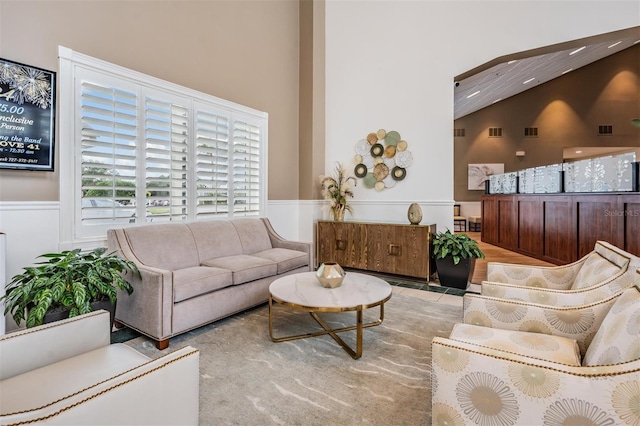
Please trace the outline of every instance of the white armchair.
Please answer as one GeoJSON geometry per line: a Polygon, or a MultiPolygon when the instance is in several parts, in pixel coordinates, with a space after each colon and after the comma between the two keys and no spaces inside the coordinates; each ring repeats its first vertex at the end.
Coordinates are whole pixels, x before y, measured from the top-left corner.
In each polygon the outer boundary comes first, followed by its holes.
{"type": "MultiPolygon", "coordinates": [[[[434,425],[546,425],[567,424],[640,425],[640,412],[637,405],[640,398],[640,271],[638,271],[638,283],[607,302],[598,304],[596,313],[593,306],[581,308],[556,308],[556,318],[563,318],[566,324],[590,323],[594,332],[580,341],[557,334],[558,328],[539,324],[539,333],[521,331],[522,325],[506,330],[470,324],[457,324],[448,338],[435,337],[432,343],[432,417],[434,425]]],[[[545,306],[541,312],[542,316],[549,315],[554,308],[545,306]]],[[[522,302],[505,301],[514,304],[528,305],[522,302]]]]}
{"type": "Polygon", "coordinates": [[[487,280],[481,283],[481,295],[531,302],[554,306],[578,306],[605,299],[633,285],[635,270],[640,267],[640,258],[603,241],[598,241],[592,252],[576,262],[567,265],[551,267],[532,266],[491,262],[487,264],[487,280]]]}
{"type": "Polygon", "coordinates": [[[0,338],[0,425],[30,423],[68,425],[143,425],[197,425],[199,402],[199,351],[188,346],[156,359],[151,359],[124,344],[110,344],[110,317],[108,312],[102,310],[76,317],[8,334],[0,338]]]}

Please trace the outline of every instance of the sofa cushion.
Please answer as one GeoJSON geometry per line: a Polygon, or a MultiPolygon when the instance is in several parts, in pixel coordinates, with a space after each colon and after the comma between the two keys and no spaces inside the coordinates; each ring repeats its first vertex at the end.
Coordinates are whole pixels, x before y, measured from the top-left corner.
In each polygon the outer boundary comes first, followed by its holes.
{"type": "Polygon", "coordinates": [[[244,218],[240,219],[234,219],[230,222],[235,226],[242,245],[243,254],[251,255],[260,252],[270,249],[272,246],[268,232],[262,220],[255,218],[244,218]]]}
{"type": "Polygon", "coordinates": [[[281,274],[285,272],[293,270],[300,267],[307,266],[309,257],[308,253],[282,248],[273,248],[261,252],[255,253],[254,256],[255,256],[267,259],[277,263],[277,273],[281,274]]]}
{"type": "Polygon", "coordinates": [[[173,271],[173,278],[174,302],[178,302],[213,291],[233,285],[232,273],[230,270],[207,266],[199,266],[173,271]]]}
{"type": "Polygon", "coordinates": [[[276,275],[277,271],[277,264],[273,261],[255,256],[243,255],[235,255],[211,259],[203,262],[203,266],[211,266],[226,269],[232,271],[233,277],[233,284],[236,285],[271,276],[276,275]]]}
{"type": "Polygon", "coordinates": [[[150,361],[148,357],[128,346],[123,344],[113,344],[70,358],[3,380],[0,387],[0,398],[1,416],[25,410],[32,410],[54,401],[69,397],[82,390],[150,361]]]}
{"type": "Polygon", "coordinates": [[[591,366],[617,364],[640,359],[640,288],[632,287],[623,292],[618,298],[605,317],[587,350],[583,362],[583,366],[591,366]]]}
{"type": "Polygon", "coordinates": [[[558,336],[529,332],[497,329],[469,324],[457,323],[450,334],[450,339],[474,344],[525,356],[572,366],[581,366],[579,347],[576,340],[558,336]]]}
{"type": "Polygon", "coordinates": [[[232,255],[243,254],[243,248],[237,231],[234,225],[228,220],[209,220],[192,222],[187,224],[191,231],[197,247],[199,255],[199,262],[210,259],[232,255]]]}
{"type": "Polygon", "coordinates": [[[573,290],[585,288],[595,285],[612,277],[621,271],[620,267],[607,259],[596,252],[593,252],[585,261],[575,278],[572,287],[573,290]]]}
{"type": "Polygon", "coordinates": [[[125,232],[128,244],[138,260],[145,265],[167,270],[175,270],[199,265],[198,251],[192,234],[185,223],[169,223],[126,228],[125,232]]]}

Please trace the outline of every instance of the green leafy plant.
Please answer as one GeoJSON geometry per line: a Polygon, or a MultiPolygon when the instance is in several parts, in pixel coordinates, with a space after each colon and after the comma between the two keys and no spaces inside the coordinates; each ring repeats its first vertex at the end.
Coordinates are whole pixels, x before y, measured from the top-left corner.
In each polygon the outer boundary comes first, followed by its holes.
{"type": "Polygon", "coordinates": [[[122,276],[131,273],[141,276],[136,264],[113,254],[105,254],[106,248],[101,247],[84,253],[79,249],[57,253],[49,253],[37,257],[49,259],[35,264],[36,266],[23,268],[24,272],[13,277],[6,287],[6,294],[0,300],[4,300],[5,304],[4,314],[10,313],[18,326],[25,317],[27,329],[42,324],[45,314],[51,310],[68,308],[70,318],[93,311],[90,304],[97,301],[104,301],[108,299],[115,305],[117,297],[117,287],[131,295],[134,287],[122,276]]]}
{"type": "Polygon", "coordinates": [[[433,240],[434,256],[437,259],[442,259],[448,256],[452,256],[455,266],[459,263],[461,259],[476,258],[485,258],[484,254],[479,248],[476,241],[470,238],[467,234],[461,233],[452,233],[448,229],[445,233],[436,233],[433,240]]]}

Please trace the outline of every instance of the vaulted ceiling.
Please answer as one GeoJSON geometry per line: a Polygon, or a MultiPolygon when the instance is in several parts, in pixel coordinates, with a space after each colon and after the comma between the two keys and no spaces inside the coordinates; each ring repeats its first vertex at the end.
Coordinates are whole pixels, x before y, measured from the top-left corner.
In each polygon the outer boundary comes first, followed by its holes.
{"type": "Polygon", "coordinates": [[[581,67],[640,43],[640,26],[599,35],[500,57],[454,78],[454,118],[457,119],[556,78],[581,67]]]}

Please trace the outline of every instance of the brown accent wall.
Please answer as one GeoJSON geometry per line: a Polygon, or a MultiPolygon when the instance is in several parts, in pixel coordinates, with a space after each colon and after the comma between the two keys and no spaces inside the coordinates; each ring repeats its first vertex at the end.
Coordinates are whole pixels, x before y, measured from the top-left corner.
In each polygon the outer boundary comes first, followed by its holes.
{"type": "Polygon", "coordinates": [[[504,163],[506,172],[543,165],[563,162],[563,149],[569,147],[640,147],[640,130],[630,124],[631,118],[640,117],[640,45],[636,45],[505,100],[454,121],[454,129],[465,129],[465,137],[455,137],[454,142],[454,196],[456,201],[479,201],[483,191],[468,191],[467,165],[471,163],[504,163]],[[613,135],[598,136],[598,125],[613,125],[613,135]],[[499,138],[488,137],[489,127],[501,127],[503,136],[499,138]],[[524,136],[524,127],[538,127],[538,136],[534,138],[524,136]],[[516,151],[526,151],[525,157],[516,157],[516,151]]]}
{"type": "MultiPolygon", "coordinates": [[[[269,113],[268,191],[270,199],[298,199],[299,143],[298,123],[299,81],[299,0],[187,1],[45,1],[22,0],[18,1],[0,1],[0,57],[58,72],[58,45],[128,68],[269,113]]],[[[57,201],[59,197],[59,148],[56,154],[55,173],[0,170],[0,201],[57,201]]],[[[58,98],[58,117],[64,113],[64,106],[58,98]]],[[[73,141],[61,141],[58,136],[57,147],[73,141]]]]}

